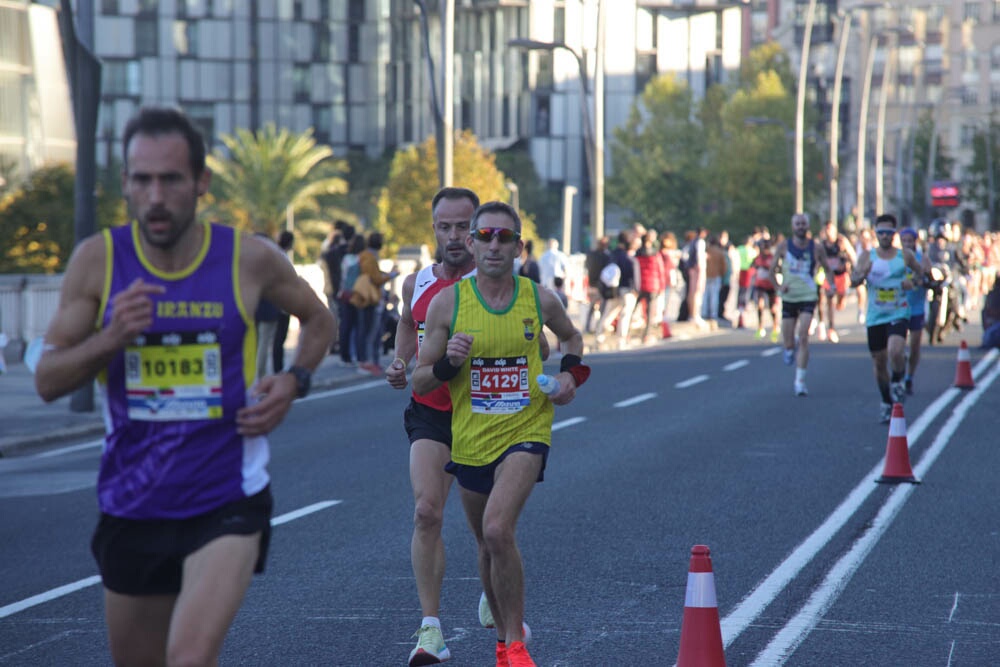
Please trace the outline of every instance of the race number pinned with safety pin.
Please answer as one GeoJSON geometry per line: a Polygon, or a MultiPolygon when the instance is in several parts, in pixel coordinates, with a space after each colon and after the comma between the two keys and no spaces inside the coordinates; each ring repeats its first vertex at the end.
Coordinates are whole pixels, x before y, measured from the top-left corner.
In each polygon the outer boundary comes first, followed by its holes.
{"type": "Polygon", "coordinates": [[[125,379],[129,418],[141,421],[168,421],[222,418],[222,376],[220,346],[215,331],[194,332],[149,333],[140,336],[125,351],[125,379]]]}
{"type": "Polygon", "coordinates": [[[471,408],[474,413],[493,414],[510,414],[519,412],[530,404],[530,392],[527,356],[493,358],[473,357],[470,363],[471,382],[470,386],[471,408]]]}

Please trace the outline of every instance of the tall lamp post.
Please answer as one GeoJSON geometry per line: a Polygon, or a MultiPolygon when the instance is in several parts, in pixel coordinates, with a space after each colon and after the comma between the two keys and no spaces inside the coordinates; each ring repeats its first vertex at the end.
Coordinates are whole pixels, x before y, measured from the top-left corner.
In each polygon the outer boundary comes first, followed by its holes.
{"type": "Polygon", "coordinates": [[[809,0],[805,21],[798,83],[796,115],[795,144],[795,212],[803,212],[804,202],[803,190],[804,172],[804,110],[811,36],[815,13],[816,0],[809,0]]]}
{"type": "Polygon", "coordinates": [[[442,72],[443,104],[439,102],[436,85],[436,78],[433,59],[431,55],[427,14],[427,9],[424,0],[413,0],[419,8],[424,50],[427,63],[430,84],[431,106],[435,121],[435,133],[439,183],[440,187],[450,186],[453,181],[454,136],[453,129],[454,106],[453,99],[454,51],[454,0],[442,0],[442,72]]]}
{"type": "MultiPolygon", "coordinates": [[[[581,114],[583,121],[584,150],[588,177],[590,184],[591,206],[591,232],[593,240],[603,236],[603,159],[598,160],[598,152],[603,153],[602,147],[598,147],[596,136],[602,134],[599,124],[596,132],[592,123],[587,99],[589,95],[588,77],[584,60],[581,54],[563,42],[550,42],[528,39],[516,38],[508,41],[508,46],[518,49],[552,51],[560,49],[568,51],[577,61],[581,91],[580,100],[581,114]]],[[[603,95],[595,95],[595,117],[599,112],[603,118],[603,95]]]]}

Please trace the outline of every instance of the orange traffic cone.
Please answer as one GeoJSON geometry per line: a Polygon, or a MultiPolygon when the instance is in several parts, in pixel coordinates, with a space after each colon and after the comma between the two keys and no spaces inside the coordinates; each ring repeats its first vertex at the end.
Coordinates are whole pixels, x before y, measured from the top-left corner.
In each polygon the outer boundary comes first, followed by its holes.
{"type": "Polygon", "coordinates": [[[902,483],[921,483],[915,477],[911,468],[909,459],[906,426],[902,404],[894,403],[892,410],[883,473],[875,482],[882,483],[895,484],[902,483]]]}
{"type": "Polygon", "coordinates": [[[671,337],[672,335],[670,327],[668,322],[665,318],[661,323],[662,334],[662,338],[666,339],[671,337]]]}
{"type": "Polygon", "coordinates": [[[691,548],[691,554],[677,667],[725,667],[725,661],[715,587],[709,548],[703,545],[697,545],[691,548]]]}
{"type": "Polygon", "coordinates": [[[971,369],[971,358],[966,341],[962,339],[958,352],[956,373],[953,387],[964,389],[971,389],[975,387],[971,369]]]}

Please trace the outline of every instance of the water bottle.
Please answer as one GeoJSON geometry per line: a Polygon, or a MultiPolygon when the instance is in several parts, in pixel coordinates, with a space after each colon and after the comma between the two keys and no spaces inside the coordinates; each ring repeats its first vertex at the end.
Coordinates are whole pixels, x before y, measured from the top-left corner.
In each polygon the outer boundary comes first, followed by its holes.
{"type": "Polygon", "coordinates": [[[552,376],[544,374],[537,375],[536,381],[539,388],[544,394],[549,395],[558,392],[560,388],[560,385],[557,379],[552,376]]]}

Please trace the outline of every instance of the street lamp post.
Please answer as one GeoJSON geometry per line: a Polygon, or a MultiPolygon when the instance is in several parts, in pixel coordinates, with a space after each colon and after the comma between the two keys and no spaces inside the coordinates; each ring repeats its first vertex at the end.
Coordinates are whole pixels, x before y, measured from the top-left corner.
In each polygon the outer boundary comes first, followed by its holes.
{"type": "Polygon", "coordinates": [[[838,54],[835,70],[831,106],[829,165],[830,174],[829,187],[830,211],[829,220],[838,225],[839,207],[839,122],[843,73],[846,55],[846,51],[852,18],[850,12],[845,12],[842,16],[839,39],[838,54]]]}
{"type": "Polygon", "coordinates": [[[429,76],[431,105],[435,123],[435,133],[439,183],[440,188],[451,185],[453,180],[453,153],[454,143],[453,128],[454,20],[454,0],[444,0],[442,7],[442,69],[444,104],[439,103],[436,85],[436,78],[433,59],[431,55],[427,14],[427,10],[424,0],[413,0],[420,10],[422,38],[429,76]]]}
{"type": "Polygon", "coordinates": [[[875,202],[877,213],[884,212],[884,164],[885,128],[885,120],[889,86],[889,80],[891,80],[893,56],[895,52],[895,44],[899,37],[893,36],[893,44],[888,53],[882,73],[880,89],[876,134],[875,179],[876,197],[875,202]]]}
{"type": "Polygon", "coordinates": [[[857,173],[856,204],[859,210],[859,226],[863,227],[866,214],[865,203],[865,168],[868,112],[871,84],[874,66],[874,57],[877,46],[878,35],[873,35],[870,40],[866,60],[866,66],[859,109],[858,137],[857,148],[857,173]]]}
{"type": "Polygon", "coordinates": [[[604,197],[603,176],[603,142],[602,121],[597,119],[603,119],[603,85],[599,93],[597,89],[602,77],[596,75],[595,90],[595,121],[596,125],[592,125],[587,99],[589,95],[588,77],[584,60],[581,54],[563,42],[550,42],[528,39],[517,38],[508,41],[508,46],[528,50],[542,50],[551,52],[560,49],[568,51],[577,61],[581,91],[580,104],[583,123],[584,150],[591,197],[591,232],[593,240],[603,236],[603,201],[604,197]]]}
{"type": "Polygon", "coordinates": [[[804,112],[810,45],[816,5],[816,0],[809,0],[805,22],[798,83],[796,115],[795,144],[795,212],[803,212],[804,202],[803,192],[804,170],[804,112]]]}

